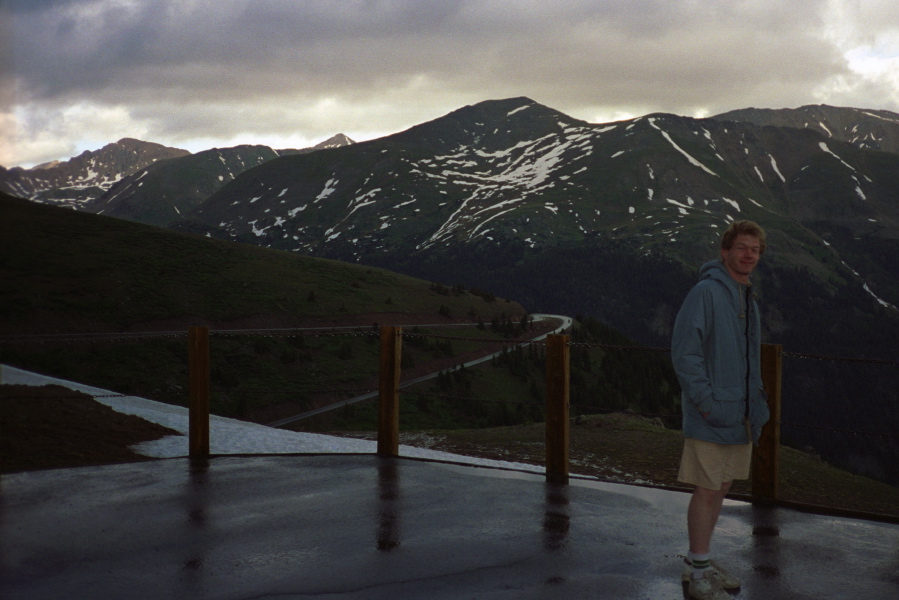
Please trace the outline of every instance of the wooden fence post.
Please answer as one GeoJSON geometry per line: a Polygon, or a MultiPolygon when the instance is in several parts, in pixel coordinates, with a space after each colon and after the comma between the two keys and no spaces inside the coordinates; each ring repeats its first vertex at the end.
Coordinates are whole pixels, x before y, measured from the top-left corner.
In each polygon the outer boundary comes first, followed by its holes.
{"type": "Polygon", "coordinates": [[[768,395],[768,404],[770,412],[770,420],[763,428],[758,447],[754,448],[752,460],[752,494],[756,499],[773,501],[778,499],[779,460],[781,403],[782,365],[782,344],[761,344],[761,364],[763,385],[768,395]]]}
{"type": "Polygon", "coordinates": [[[401,367],[402,339],[402,327],[380,326],[380,337],[379,427],[378,431],[377,454],[381,456],[399,456],[399,387],[401,367]]]}
{"type": "Polygon", "coordinates": [[[546,479],[551,482],[567,484],[569,479],[569,414],[570,378],[569,335],[549,335],[546,340],[546,479]]]}
{"type": "Polygon", "coordinates": [[[189,454],[190,458],[207,458],[209,454],[209,370],[210,362],[209,358],[208,327],[189,327],[188,334],[189,358],[189,454]]]}

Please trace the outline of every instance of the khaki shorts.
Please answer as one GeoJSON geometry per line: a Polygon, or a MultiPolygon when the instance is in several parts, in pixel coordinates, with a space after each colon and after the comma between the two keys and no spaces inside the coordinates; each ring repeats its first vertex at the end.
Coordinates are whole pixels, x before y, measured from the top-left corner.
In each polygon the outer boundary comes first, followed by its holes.
{"type": "Polygon", "coordinates": [[[732,445],[715,443],[686,437],[678,476],[678,481],[699,486],[711,490],[720,490],[723,484],[738,479],[745,479],[749,477],[752,452],[752,443],[732,445]]]}

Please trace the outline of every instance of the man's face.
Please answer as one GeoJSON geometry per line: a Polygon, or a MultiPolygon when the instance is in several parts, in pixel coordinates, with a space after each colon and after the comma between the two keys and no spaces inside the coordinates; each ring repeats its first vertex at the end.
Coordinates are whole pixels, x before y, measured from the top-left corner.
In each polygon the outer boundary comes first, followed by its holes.
{"type": "Polygon", "coordinates": [[[748,283],[749,276],[757,265],[761,254],[761,246],[757,237],[747,234],[739,234],[735,239],[731,248],[727,250],[721,249],[721,257],[731,276],[736,280],[742,283],[748,283]]]}

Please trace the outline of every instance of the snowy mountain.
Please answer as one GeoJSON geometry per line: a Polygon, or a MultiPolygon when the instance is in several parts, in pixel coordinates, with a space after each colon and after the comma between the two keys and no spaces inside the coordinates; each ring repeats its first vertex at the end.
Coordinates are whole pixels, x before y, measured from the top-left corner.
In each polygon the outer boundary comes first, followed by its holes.
{"type": "Polygon", "coordinates": [[[194,155],[187,151],[127,138],[106,146],[95,152],[87,151],[65,162],[53,161],[29,169],[0,167],[0,191],[41,202],[95,212],[156,225],[163,225],[180,217],[179,211],[185,212],[198,204],[242,171],[282,155],[304,154],[319,150],[353,144],[353,140],[342,134],[338,134],[310,148],[276,150],[263,146],[240,146],[222,149],[214,149],[194,155]]]}
{"type": "Polygon", "coordinates": [[[119,182],[98,198],[83,205],[82,210],[159,226],[164,226],[179,219],[241,173],[256,166],[284,155],[306,154],[320,150],[348,145],[355,142],[343,134],[338,134],[313,147],[297,150],[274,150],[270,147],[246,145],[220,149],[216,148],[173,160],[156,163],[138,171],[119,182]]]}
{"type": "Polygon", "coordinates": [[[279,155],[305,154],[319,150],[334,148],[355,144],[356,142],[344,134],[339,133],[311,147],[300,149],[282,149],[277,151],[279,155]]]}
{"type": "Polygon", "coordinates": [[[835,107],[824,105],[809,105],[794,109],[763,109],[749,108],[732,111],[718,115],[712,118],[729,121],[742,121],[761,126],[789,127],[814,130],[828,138],[849,143],[859,148],[899,153],[899,116],[891,111],[835,107]]]}
{"type": "Polygon", "coordinates": [[[434,278],[446,273],[446,265],[428,273],[415,268],[443,253],[537,253],[614,241],[636,245],[638,255],[670,257],[690,269],[713,251],[721,231],[734,219],[749,218],[767,225],[784,261],[804,265],[817,276],[832,272],[866,290],[870,299],[891,310],[899,303],[899,284],[895,280],[899,218],[899,155],[868,151],[812,131],[710,119],[700,120],[670,115],[654,115],[617,123],[593,126],[523,98],[481,103],[389,137],[310,156],[285,157],[254,169],[214,194],[177,227],[270,247],[354,262],[373,263],[434,278]]]}
{"type": "Polygon", "coordinates": [[[124,138],[95,151],[87,151],[67,161],[54,161],[30,169],[14,168],[8,170],[0,166],[0,190],[16,196],[28,198],[40,202],[74,208],[79,208],[92,199],[101,195],[116,183],[138,170],[150,166],[158,161],[190,155],[188,151],[128,138],[124,138]]]}
{"type": "Polygon", "coordinates": [[[278,157],[277,152],[266,146],[238,146],[225,149],[213,149],[172,160],[155,163],[139,170],[124,178],[99,197],[84,204],[81,210],[161,226],[179,219],[221,187],[246,170],[278,157]]]}

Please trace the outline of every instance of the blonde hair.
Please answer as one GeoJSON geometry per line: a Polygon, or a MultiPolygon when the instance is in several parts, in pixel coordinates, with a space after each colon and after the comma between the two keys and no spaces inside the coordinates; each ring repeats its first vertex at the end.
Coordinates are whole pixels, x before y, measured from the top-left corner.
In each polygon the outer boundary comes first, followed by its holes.
{"type": "Polygon", "coordinates": [[[737,236],[744,234],[752,236],[758,239],[760,246],[760,254],[763,254],[766,248],[766,235],[763,229],[756,223],[752,221],[745,220],[733,222],[723,234],[721,240],[721,250],[727,250],[731,249],[737,236]]]}

